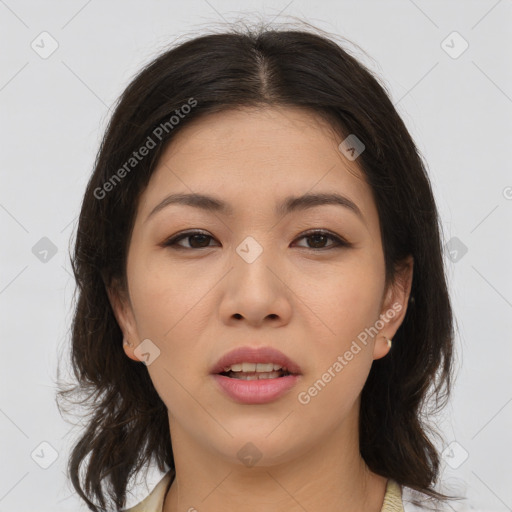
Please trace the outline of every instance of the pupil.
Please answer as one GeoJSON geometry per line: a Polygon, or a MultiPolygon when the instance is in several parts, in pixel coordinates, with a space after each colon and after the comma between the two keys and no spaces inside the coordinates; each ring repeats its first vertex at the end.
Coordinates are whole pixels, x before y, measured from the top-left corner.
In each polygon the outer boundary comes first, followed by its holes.
{"type": "MultiPolygon", "coordinates": [[[[204,243],[202,244],[201,242],[206,242],[206,246],[208,246],[209,235],[197,234],[189,236],[190,243],[191,247],[204,247],[205,245],[204,243]]],[[[314,242],[309,244],[316,248],[325,246],[326,235],[316,234],[314,235],[309,235],[309,239],[314,242]]]]}
{"type": "Polygon", "coordinates": [[[314,247],[317,247],[318,245],[323,246],[322,241],[325,242],[326,235],[316,234],[314,235],[310,235],[309,239],[317,240],[313,243],[314,247]],[[320,241],[317,239],[321,239],[320,241]]]}
{"type": "Polygon", "coordinates": [[[197,234],[189,237],[191,247],[201,247],[205,246],[200,244],[202,243],[199,243],[199,245],[194,244],[192,240],[196,240],[196,242],[198,237],[200,240],[200,242],[202,237],[204,243],[204,241],[208,242],[208,235],[198,234],[197,234]]]}

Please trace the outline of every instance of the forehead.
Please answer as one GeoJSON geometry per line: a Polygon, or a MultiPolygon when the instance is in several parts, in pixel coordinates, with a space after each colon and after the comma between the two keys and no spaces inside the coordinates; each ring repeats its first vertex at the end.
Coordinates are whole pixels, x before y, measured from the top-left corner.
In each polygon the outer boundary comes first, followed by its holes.
{"type": "Polygon", "coordinates": [[[271,207],[275,212],[275,205],[281,197],[317,192],[338,192],[351,198],[366,215],[371,215],[373,206],[372,194],[356,161],[350,161],[337,149],[344,136],[336,132],[330,124],[310,110],[286,107],[267,107],[230,110],[202,116],[182,128],[164,151],[141,199],[138,212],[145,218],[159,201],[172,192],[187,193],[196,192],[222,197],[229,203],[238,205],[240,215],[243,209],[258,207],[258,211],[264,210],[266,204],[273,203],[271,207]]]}

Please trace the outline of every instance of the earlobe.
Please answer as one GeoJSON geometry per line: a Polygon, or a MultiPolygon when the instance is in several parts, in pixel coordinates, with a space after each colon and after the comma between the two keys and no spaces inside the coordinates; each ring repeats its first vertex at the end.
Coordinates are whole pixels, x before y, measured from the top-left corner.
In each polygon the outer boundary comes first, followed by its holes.
{"type": "Polygon", "coordinates": [[[134,355],[135,346],[133,340],[138,340],[138,335],[134,315],[126,293],[122,291],[119,285],[114,285],[109,287],[105,287],[115,318],[123,334],[123,348],[126,355],[131,359],[138,362],[141,361],[134,355]]]}
{"type": "Polygon", "coordinates": [[[390,351],[392,347],[392,340],[387,338],[385,335],[379,334],[378,333],[376,342],[374,346],[373,358],[374,360],[379,359],[387,355],[390,351]]]}
{"type": "Polygon", "coordinates": [[[412,256],[408,256],[397,268],[393,282],[388,287],[385,300],[382,307],[381,315],[387,315],[389,318],[389,323],[397,327],[392,331],[383,331],[383,335],[387,333],[388,338],[392,337],[403,320],[406,312],[412,285],[413,273],[413,260],[412,256]]]}
{"type": "Polygon", "coordinates": [[[126,355],[131,359],[135,361],[140,362],[139,358],[135,356],[134,352],[135,348],[133,344],[125,339],[127,338],[123,338],[123,348],[125,352],[126,355]]]}
{"type": "Polygon", "coordinates": [[[377,337],[374,349],[374,359],[378,359],[388,354],[392,346],[392,339],[405,318],[412,285],[413,271],[413,260],[412,256],[408,256],[400,265],[397,269],[394,280],[387,289],[381,311],[380,318],[383,324],[377,337]]]}

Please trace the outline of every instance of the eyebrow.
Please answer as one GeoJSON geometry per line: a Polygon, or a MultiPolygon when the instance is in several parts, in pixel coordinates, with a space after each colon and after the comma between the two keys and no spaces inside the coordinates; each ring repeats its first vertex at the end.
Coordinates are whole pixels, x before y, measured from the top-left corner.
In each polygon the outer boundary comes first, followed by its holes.
{"type": "MultiPolygon", "coordinates": [[[[323,205],[337,205],[348,209],[358,216],[364,223],[364,218],[361,211],[353,201],[346,197],[337,193],[310,193],[300,196],[289,196],[276,206],[275,213],[278,216],[283,216],[292,212],[301,211],[323,205]]],[[[155,206],[143,223],[145,223],[158,212],[170,205],[177,204],[189,206],[201,209],[207,211],[215,212],[229,216],[233,215],[234,211],[231,205],[215,197],[198,193],[189,193],[185,194],[172,194],[168,196],[155,206]]]]}

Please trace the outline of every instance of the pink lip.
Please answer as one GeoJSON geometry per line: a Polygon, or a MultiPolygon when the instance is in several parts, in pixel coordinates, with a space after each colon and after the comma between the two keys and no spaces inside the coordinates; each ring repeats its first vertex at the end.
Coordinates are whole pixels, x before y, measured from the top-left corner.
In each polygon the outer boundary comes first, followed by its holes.
{"type": "Polygon", "coordinates": [[[293,361],[281,352],[271,347],[266,347],[254,348],[247,346],[240,347],[229,352],[220,358],[211,371],[212,374],[218,374],[223,372],[225,367],[245,362],[256,363],[266,363],[271,362],[286,367],[289,373],[294,374],[301,374],[301,368],[293,361]]]}
{"type": "Polygon", "coordinates": [[[249,404],[261,404],[270,402],[276,400],[292,388],[297,382],[300,377],[299,375],[289,375],[277,378],[271,379],[253,380],[247,381],[216,374],[213,377],[222,390],[231,398],[238,403],[249,404]]]}
{"type": "Polygon", "coordinates": [[[300,378],[301,368],[293,361],[281,352],[270,347],[253,348],[248,346],[235,349],[222,356],[212,369],[211,372],[220,389],[236,402],[247,404],[262,404],[276,400],[292,388],[300,378]],[[266,363],[270,362],[284,366],[291,375],[270,379],[252,380],[248,381],[220,375],[226,367],[243,362],[258,363],[266,363]]]}

